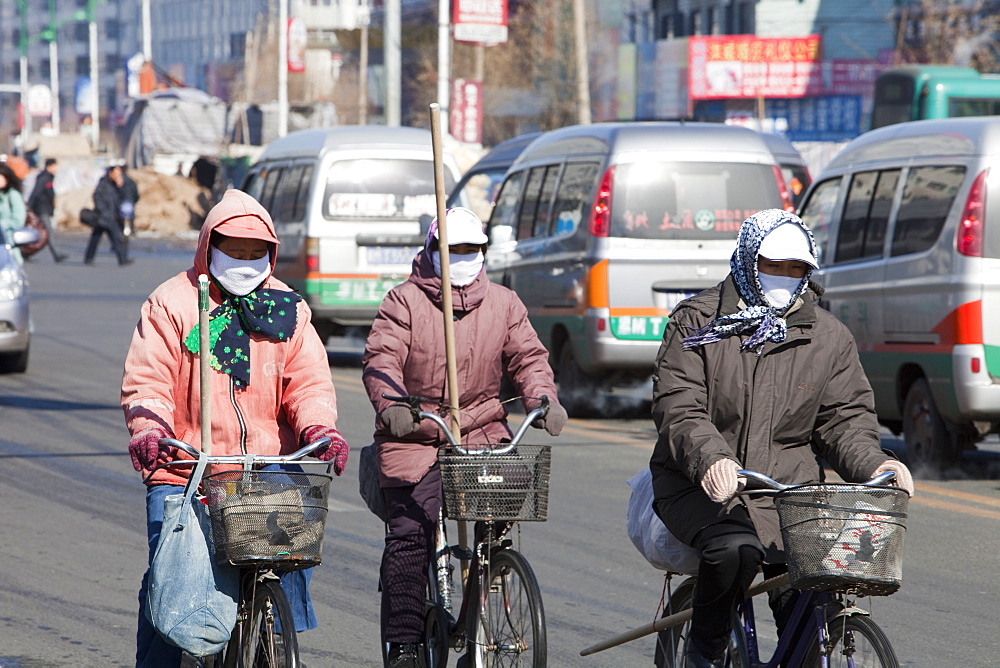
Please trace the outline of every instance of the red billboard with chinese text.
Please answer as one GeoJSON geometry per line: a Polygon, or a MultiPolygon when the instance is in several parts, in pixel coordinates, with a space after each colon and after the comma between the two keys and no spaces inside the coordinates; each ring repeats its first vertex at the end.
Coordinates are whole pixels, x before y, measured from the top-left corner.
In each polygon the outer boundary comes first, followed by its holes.
{"type": "Polygon", "coordinates": [[[820,42],[820,36],[765,38],[741,35],[737,36],[694,36],[689,38],[689,94],[691,99],[732,99],[766,97],[792,98],[821,94],[823,89],[820,42]]]}

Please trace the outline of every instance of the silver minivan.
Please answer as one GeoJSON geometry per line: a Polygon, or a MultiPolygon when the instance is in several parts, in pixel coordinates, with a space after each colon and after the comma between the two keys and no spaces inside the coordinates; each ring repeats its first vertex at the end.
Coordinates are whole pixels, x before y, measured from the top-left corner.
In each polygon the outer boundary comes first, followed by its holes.
{"type": "MultiPolygon", "coordinates": [[[[409,275],[412,259],[422,246],[420,217],[437,214],[431,134],[428,130],[408,127],[366,126],[343,126],[296,131],[269,144],[250,170],[241,188],[259,201],[271,213],[280,242],[275,275],[300,292],[313,310],[313,321],[322,338],[344,332],[348,327],[369,327],[385,294],[409,275]]],[[[451,191],[460,172],[451,154],[443,154],[445,192],[451,191]]]]}
{"type": "Polygon", "coordinates": [[[897,434],[902,432],[910,461],[940,466],[1000,427],[1000,325],[994,327],[990,314],[1000,312],[1000,147],[1000,117],[981,117],[918,121],[892,125],[865,133],[844,147],[826,167],[806,195],[799,215],[812,230],[821,249],[821,270],[813,276],[825,289],[824,304],[854,333],[862,362],[873,388],[879,420],[897,434]]]}
{"type": "Polygon", "coordinates": [[[598,399],[636,386],[646,389],[670,310],[682,300],[724,279],[738,230],[744,218],[764,208],[792,208],[789,192],[776,159],[760,134],[747,129],[707,123],[641,122],[573,126],[544,133],[527,147],[509,169],[488,224],[487,268],[493,280],[513,289],[526,305],[533,325],[546,346],[560,385],[560,398],[572,415],[583,416],[599,409],[598,399]]]}

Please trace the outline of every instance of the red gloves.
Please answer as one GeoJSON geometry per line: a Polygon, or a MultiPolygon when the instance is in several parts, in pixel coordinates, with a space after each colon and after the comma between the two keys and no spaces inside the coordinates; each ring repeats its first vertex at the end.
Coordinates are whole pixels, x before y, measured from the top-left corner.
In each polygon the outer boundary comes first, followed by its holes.
{"type": "Polygon", "coordinates": [[[336,475],[341,476],[346,466],[349,452],[349,445],[338,430],[332,427],[316,425],[305,428],[302,433],[302,440],[306,445],[322,438],[330,438],[331,442],[329,448],[315,456],[322,461],[328,461],[333,460],[333,468],[336,475]]]}
{"type": "Polygon", "coordinates": [[[132,436],[129,445],[129,452],[135,471],[149,470],[153,468],[160,456],[159,439],[164,438],[171,438],[175,437],[168,429],[161,427],[151,427],[138,432],[132,436]]]}

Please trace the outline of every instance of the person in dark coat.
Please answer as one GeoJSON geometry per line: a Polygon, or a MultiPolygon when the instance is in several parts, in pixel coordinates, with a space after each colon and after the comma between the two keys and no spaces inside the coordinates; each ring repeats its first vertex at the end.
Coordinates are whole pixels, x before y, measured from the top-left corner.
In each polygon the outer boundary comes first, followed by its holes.
{"type": "Polygon", "coordinates": [[[124,166],[123,165],[122,170],[123,183],[120,190],[121,198],[120,210],[122,221],[123,234],[126,238],[132,236],[135,231],[134,227],[135,209],[137,203],[139,199],[139,194],[137,185],[134,180],[130,178],[124,166]]]}
{"type": "Polygon", "coordinates": [[[49,158],[45,160],[44,168],[37,177],[27,203],[28,208],[36,214],[48,232],[49,240],[47,245],[52,253],[54,261],[58,263],[66,260],[67,256],[58,252],[55,245],[55,232],[52,220],[55,212],[55,200],[54,181],[56,172],[58,168],[58,164],[56,158],[49,158]]]}
{"type": "Polygon", "coordinates": [[[100,240],[103,235],[107,233],[113,252],[116,254],[120,267],[133,262],[128,258],[122,234],[121,205],[121,188],[124,182],[121,165],[115,165],[108,168],[106,175],[100,180],[93,194],[94,206],[96,213],[96,222],[93,228],[85,253],[84,262],[89,265],[93,263],[94,258],[100,240]]]}
{"type": "MultiPolygon", "coordinates": [[[[650,461],[656,511],[672,534],[701,552],[686,665],[696,668],[724,666],[732,611],[763,563],[765,578],[785,571],[783,547],[773,498],[765,496],[736,496],[742,485],[737,469],[755,470],[787,485],[824,481],[823,459],[847,482],[861,482],[885,471],[895,471],[897,484],[912,495],[913,479],[905,466],[881,449],[872,390],[861,366],[853,337],[841,322],[815,304],[823,290],[808,279],[818,265],[815,241],[800,219],[793,214],[775,208],[752,215],[741,226],[728,277],[718,285],[680,303],[672,313],[656,360],[652,409],[659,436],[650,461]]],[[[770,598],[780,634],[796,594],[787,588],[770,598]]]]}

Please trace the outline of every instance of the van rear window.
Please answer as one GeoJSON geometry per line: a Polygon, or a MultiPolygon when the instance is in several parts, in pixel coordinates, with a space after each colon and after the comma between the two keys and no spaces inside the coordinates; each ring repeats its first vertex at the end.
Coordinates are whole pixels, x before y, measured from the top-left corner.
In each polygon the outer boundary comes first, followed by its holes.
{"type": "MultiPolygon", "coordinates": [[[[436,215],[436,203],[433,162],[429,160],[356,159],[338,161],[332,164],[327,173],[323,204],[323,216],[327,219],[351,218],[406,219],[417,219],[423,214],[436,215]]],[[[445,169],[445,188],[447,193],[454,187],[454,180],[445,169]]]]}
{"type": "Polygon", "coordinates": [[[743,221],[752,214],[766,208],[781,208],[782,203],[771,166],[745,163],[642,162],[618,165],[615,172],[611,211],[611,236],[650,239],[729,239],[735,237],[743,221]]]}

